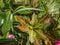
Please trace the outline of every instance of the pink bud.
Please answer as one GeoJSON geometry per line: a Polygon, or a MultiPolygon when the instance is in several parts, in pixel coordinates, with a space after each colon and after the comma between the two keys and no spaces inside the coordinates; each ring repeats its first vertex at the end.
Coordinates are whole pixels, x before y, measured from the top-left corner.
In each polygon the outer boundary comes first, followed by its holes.
{"type": "Polygon", "coordinates": [[[49,18],[45,20],[45,23],[52,23],[54,21],[50,18],[49,18]]]}
{"type": "Polygon", "coordinates": [[[7,38],[13,39],[11,38],[15,38],[15,36],[13,34],[11,34],[7,36],[9,37],[7,38]]]}
{"type": "Polygon", "coordinates": [[[60,45],[60,41],[56,41],[55,44],[56,45],[60,45]]]}

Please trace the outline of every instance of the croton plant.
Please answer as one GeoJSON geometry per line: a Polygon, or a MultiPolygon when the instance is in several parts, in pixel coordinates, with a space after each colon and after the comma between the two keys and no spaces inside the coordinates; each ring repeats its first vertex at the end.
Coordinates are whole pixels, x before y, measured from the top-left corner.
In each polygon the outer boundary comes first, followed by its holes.
{"type": "Polygon", "coordinates": [[[0,44],[3,45],[60,45],[60,0],[0,0],[0,44]]]}

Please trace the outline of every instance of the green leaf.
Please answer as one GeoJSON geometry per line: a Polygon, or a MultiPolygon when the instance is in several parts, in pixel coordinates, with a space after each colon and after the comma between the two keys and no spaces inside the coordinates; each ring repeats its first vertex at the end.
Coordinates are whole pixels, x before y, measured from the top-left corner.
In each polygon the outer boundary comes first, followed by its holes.
{"type": "Polygon", "coordinates": [[[40,12],[38,15],[38,18],[42,18],[46,13],[45,10],[44,12],[40,12]]]}
{"type": "Polygon", "coordinates": [[[0,10],[0,16],[2,19],[6,19],[5,18],[6,15],[4,14],[6,13],[0,10]]]}
{"type": "Polygon", "coordinates": [[[48,10],[48,6],[47,8],[46,4],[43,3],[42,0],[39,0],[39,3],[38,4],[40,9],[41,9],[47,12],[48,10]]]}
{"type": "Polygon", "coordinates": [[[23,2],[25,0],[15,0],[15,2],[23,2]]]}
{"type": "Polygon", "coordinates": [[[0,10],[0,26],[4,23],[5,15],[6,17],[5,13],[0,10]]]}
{"type": "Polygon", "coordinates": [[[39,29],[40,29],[46,24],[44,23],[38,23],[37,26],[36,24],[34,28],[39,29]]]}
{"type": "MultiPolygon", "coordinates": [[[[38,15],[38,18],[42,18],[48,11],[48,8],[46,4],[45,5],[43,0],[39,0],[39,3],[38,4],[40,9],[44,10],[45,11],[41,11],[38,15]]],[[[45,2],[46,2],[46,1],[45,0],[45,2]]]]}
{"type": "Polygon", "coordinates": [[[5,4],[4,4],[3,0],[0,0],[0,8],[4,8],[5,4]]]}
{"type": "Polygon", "coordinates": [[[31,22],[29,23],[32,25],[36,25],[38,21],[37,15],[34,13],[33,13],[31,22]]]}
{"type": "Polygon", "coordinates": [[[57,31],[60,36],[60,30],[57,30],[57,31]]]}
{"type": "Polygon", "coordinates": [[[28,6],[24,7],[26,6],[20,6],[16,8],[13,14],[17,13],[24,14],[30,14],[33,10],[40,11],[45,11],[37,8],[31,8],[28,6]]]}
{"type": "Polygon", "coordinates": [[[4,23],[2,27],[2,31],[3,35],[5,35],[6,36],[12,26],[13,19],[13,15],[12,15],[11,11],[7,11],[6,13],[6,17],[4,21],[4,23]]]}
{"type": "MultiPolygon", "coordinates": [[[[32,12],[29,10],[22,10],[17,13],[21,14],[30,14],[32,12]]],[[[24,6],[20,6],[18,7],[17,7],[15,11],[19,10],[20,9],[27,8],[24,6]]]]}
{"type": "Polygon", "coordinates": [[[0,16],[0,27],[4,22],[4,18],[3,20],[0,16]]]}
{"type": "Polygon", "coordinates": [[[30,14],[32,12],[28,10],[24,11],[21,11],[18,13],[23,14],[30,14]]]}
{"type": "Polygon", "coordinates": [[[29,37],[29,39],[32,44],[34,41],[35,35],[36,37],[36,32],[32,31],[34,30],[30,30],[28,31],[29,37]]]}
{"type": "Polygon", "coordinates": [[[44,34],[46,33],[42,33],[44,32],[40,29],[41,30],[36,30],[36,31],[38,35],[37,36],[39,35],[40,38],[46,40],[48,40],[48,37],[44,34]]]}
{"type": "Polygon", "coordinates": [[[16,11],[20,9],[25,8],[25,6],[20,6],[16,8],[15,11],[16,11]]]}
{"type": "Polygon", "coordinates": [[[26,45],[30,45],[29,41],[27,41],[26,45]]]}
{"type": "Polygon", "coordinates": [[[10,0],[4,0],[5,3],[8,4],[12,1],[10,0]]]}
{"type": "Polygon", "coordinates": [[[57,2],[57,7],[60,8],[60,0],[55,0],[56,4],[57,2]]]}

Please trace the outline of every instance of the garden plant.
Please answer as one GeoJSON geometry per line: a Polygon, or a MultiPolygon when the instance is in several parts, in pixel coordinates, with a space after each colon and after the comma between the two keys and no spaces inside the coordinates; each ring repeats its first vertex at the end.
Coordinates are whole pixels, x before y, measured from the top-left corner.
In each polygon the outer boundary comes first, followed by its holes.
{"type": "Polygon", "coordinates": [[[58,42],[60,41],[60,0],[0,0],[0,45],[58,45],[59,44],[60,45],[58,42]]]}

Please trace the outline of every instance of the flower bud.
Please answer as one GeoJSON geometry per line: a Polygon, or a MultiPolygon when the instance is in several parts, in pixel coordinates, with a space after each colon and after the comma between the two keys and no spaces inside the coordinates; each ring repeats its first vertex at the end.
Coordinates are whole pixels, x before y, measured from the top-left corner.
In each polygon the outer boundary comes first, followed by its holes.
{"type": "Polygon", "coordinates": [[[56,45],[60,45],[60,41],[56,41],[55,44],[56,45]]]}
{"type": "Polygon", "coordinates": [[[9,37],[7,38],[13,39],[11,38],[15,38],[15,36],[13,34],[11,34],[7,36],[9,37]]]}
{"type": "Polygon", "coordinates": [[[45,23],[53,23],[53,20],[50,18],[49,18],[45,20],[45,23]]]}

